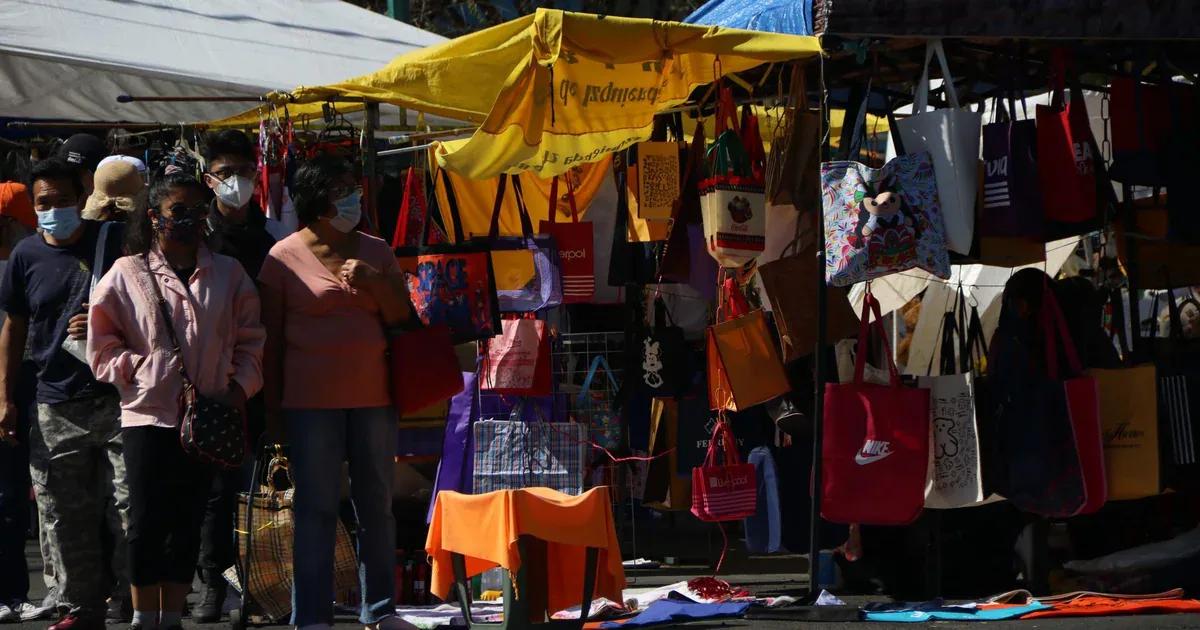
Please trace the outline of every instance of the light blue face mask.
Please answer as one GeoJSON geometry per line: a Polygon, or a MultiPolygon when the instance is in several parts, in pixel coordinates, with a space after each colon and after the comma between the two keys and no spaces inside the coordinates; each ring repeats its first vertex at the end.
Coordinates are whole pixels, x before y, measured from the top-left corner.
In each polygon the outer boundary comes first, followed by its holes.
{"type": "Polygon", "coordinates": [[[361,219],[361,193],[355,191],[337,200],[334,204],[338,214],[330,219],[330,224],[336,229],[344,233],[349,233],[358,225],[361,219]]]}
{"type": "Polygon", "coordinates": [[[38,227],[55,239],[67,239],[81,226],[81,217],[77,206],[66,206],[51,209],[46,211],[37,211],[38,227]]]}

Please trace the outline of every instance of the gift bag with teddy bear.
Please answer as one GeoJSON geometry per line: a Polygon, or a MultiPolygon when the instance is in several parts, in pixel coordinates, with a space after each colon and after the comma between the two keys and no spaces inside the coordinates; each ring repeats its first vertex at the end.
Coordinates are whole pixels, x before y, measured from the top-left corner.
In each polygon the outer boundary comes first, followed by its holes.
{"type": "Polygon", "coordinates": [[[826,279],[832,286],[845,286],[918,267],[944,279],[950,277],[950,263],[945,236],[945,228],[938,201],[937,186],[931,159],[926,151],[896,157],[878,170],[856,161],[848,160],[821,163],[821,179],[826,249],[826,279]]]}

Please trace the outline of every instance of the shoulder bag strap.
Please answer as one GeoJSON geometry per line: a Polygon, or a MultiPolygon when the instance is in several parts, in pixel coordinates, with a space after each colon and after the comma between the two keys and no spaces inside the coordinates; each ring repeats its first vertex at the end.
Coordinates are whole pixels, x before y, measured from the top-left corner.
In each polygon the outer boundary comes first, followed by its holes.
{"type": "Polygon", "coordinates": [[[142,258],[151,288],[160,311],[173,351],[179,360],[179,371],[186,388],[191,388],[193,384],[186,371],[180,343],[174,327],[172,314],[150,267],[149,254],[143,254],[142,258]]]}

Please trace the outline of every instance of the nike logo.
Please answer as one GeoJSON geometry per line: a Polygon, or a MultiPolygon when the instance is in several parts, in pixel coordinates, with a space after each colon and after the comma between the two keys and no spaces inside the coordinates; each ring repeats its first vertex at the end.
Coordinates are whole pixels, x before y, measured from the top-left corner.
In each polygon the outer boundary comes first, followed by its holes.
{"type": "Polygon", "coordinates": [[[867,440],[860,451],[855,456],[855,460],[858,465],[866,465],[883,459],[889,456],[893,453],[889,442],[880,440],[867,440]]]}

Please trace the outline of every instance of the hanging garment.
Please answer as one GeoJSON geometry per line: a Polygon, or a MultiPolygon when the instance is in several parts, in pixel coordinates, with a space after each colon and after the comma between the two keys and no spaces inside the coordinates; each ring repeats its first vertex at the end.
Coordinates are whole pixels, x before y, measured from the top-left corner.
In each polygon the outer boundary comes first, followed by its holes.
{"type": "Polygon", "coordinates": [[[927,40],[923,70],[914,95],[913,115],[896,123],[906,151],[929,154],[935,173],[940,210],[945,226],[946,247],[965,256],[972,251],[974,231],[977,174],[974,164],[979,156],[980,144],[981,114],[960,107],[953,78],[948,67],[941,39],[927,40]],[[949,108],[927,111],[930,82],[929,65],[935,55],[942,70],[944,88],[949,101],[949,108]]]}
{"type": "Polygon", "coordinates": [[[900,525],[910,523],[920,515],[924,502],[929,455],[930,391],[902,386],[890,353],[886,353],[890,378],[887,386],[865,383],[863,377],[869,328],[874,327],[877,338],[886,340],[878,301],[868,292],[864,299],[853,381],[845,384],[826,384],[823,422],[821,516],[830,522],[851,524],[900,525]]]}

